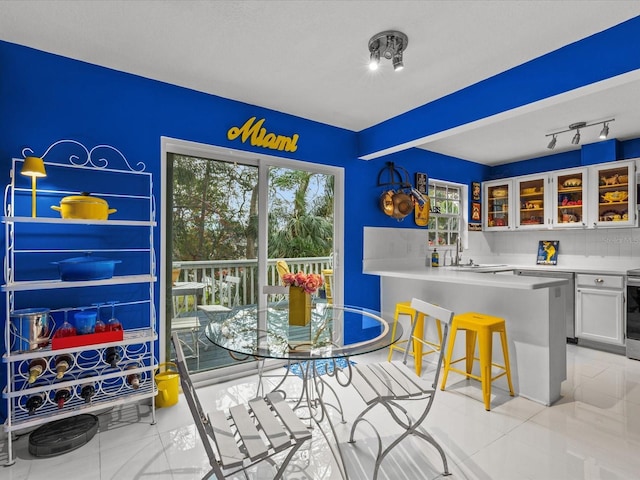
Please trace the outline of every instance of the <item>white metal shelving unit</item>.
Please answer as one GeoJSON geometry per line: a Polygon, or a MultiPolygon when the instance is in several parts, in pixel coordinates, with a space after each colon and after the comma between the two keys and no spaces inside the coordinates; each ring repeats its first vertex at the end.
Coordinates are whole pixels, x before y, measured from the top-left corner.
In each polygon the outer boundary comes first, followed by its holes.
{"type": "MultiPolygon", "coordinates": [[[[133,168],[119,150],[107,145],[99,145],[90,150],[74,140],[60,140],[49,147],[42,156],[48,173],[58,169],[87,178],[97,175],[122,175],[118,193],[100,192],[99,197],[108,197],[123,202],[137,202],[138,208],[124,211],[114,220],[79,220],[56,218],[56,212],[45,212],[39,217],[15,215],[17,210],[24,215],[24,206],[15,202],[30,202],[30,189],[16,185],[23,159],[13,159],[10,184],[5,189],[3,222],[5,226],[4,279],[1,289],[5,296],[6,321],[4,331],[5,354],[1,358],[6,367],[7,384],[1,394],[7,403],[7,418],[4,428],[8,435],[8,465],[14,463],[11,432],[29,428],[52,421],[144,399],[152,399],[152,423],[155,423],[155,397],[157,390],[153,377],[158,364],[155,348],[157,315],[154,300],[154,288],[157,281],[154,248],[155,209],[152,175],[145,171],[146,166],[140,161],[133,168]],[[99,289],[114,285],[148,284],[148,296],[144,287],[140,289],[144,297],[135,301],[117,303],[118,308],[134,308],[143,304],[142,310],[149,312],[149,318],[133,329],[124,325],[124,340],[53,350],[50,345],[34,350],[16,351],[16,331],[12,326],[11,315],[14,310],[31,307],[17,297],[19,292],[33,292],[33,299],[39,291],[57,289],[69,305],[51,311],[65,313],[74,309],[95,308],[95,305],[74,305],[74,297],[68,289],[88,288],[99,289]],[[149,270],[126,275],[116,275],[109,279],[71,282],[54,279],[34,279],[22,280],[16,260],[16,255],[63,255],[85,251],[119,253],[133,255],[146,255],[149,270]],[[147,229],[148,244],[131,248],[82,249],[83,241],[108,234],[110,228],[147,229]],[[44,238],[51,229],[63,230],[65,226],[74,226],[74,234],[67,247],[55,249],[35,247],[20,249],[20,227],[27,227],[30,236],[42,234],[44,238]],[[84,151],[86,158],[71,154],[67,163],[48,163],[44,157],[61,144],[84,151]],[[48,366],[32,385],[28,383],[28,365],[35,358],[44,358],[48,366]],[[73,364],[61,379],[56,378],[54,358],[64,354],[72,356],[73,364]],[[60,409],[53,398],[54,391],[66,387],[72,391],[71,398],[60,409]],[[30,414],[24,404],[31,395],[42,393],[45,399],[42,405],[30,414]],[[81,386],[92,382],[95,388],[95,396],[87,403],[80,395],[81,386]],[[121,358],[116,368],[106,362],[106,351],[115,348],[121,358]],[[140,376],[140,388],[133,389],[125,379],[133,373],[140,376]],[[107,158],[95,156],[104,151],[124,168],[110,168],[107,158]],[[139,218],[126,219],[131,215],[143,215],[139,218]],[[126,192],[128,182],[134,191],[126,192]]],[[[45,190],[45,195],[56,198],[80,193],[71,189],[73,180],[65,181],[60,189],[45,190]]],[[[103,182],[102,188],[107,190],[110,182],[103,182]]],[[[143,230],[136,238],[147,238],[143,230]]],[[[68,176],[58,171],[59,179],[68,176]]],[[[30,154],[26,148],[22,156],[30,154]]],[[[105,298],[105,304],[112,299],[105,298]]]]}

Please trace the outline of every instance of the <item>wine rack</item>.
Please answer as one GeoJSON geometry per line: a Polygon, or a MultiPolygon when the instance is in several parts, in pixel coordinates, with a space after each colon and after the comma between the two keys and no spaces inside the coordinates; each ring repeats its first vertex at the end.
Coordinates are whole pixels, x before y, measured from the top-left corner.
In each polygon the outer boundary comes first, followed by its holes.
{"type": "MultiPolygon", "coordinates": [[[[3,223],[5,227],[4,283],[1,288],[5,295],[6,321],[4,331],[5,353],[1,359],[6,366],[7,384],[2,393],[7,405],[7,419],[3,427],[8,434],[8,465],[14,463],[11,432],[22,430],[52,421],[144,399],[151,399],[152,423],[155,423],[155,397],[157,390],[153,377],[158,364],[155,348],[157,338],[154,293],[156,279],[154,246],[155,210],[152,176],[141,161],[132,167],[122,153],[113,147],[100,145],[90,150],[74,140],[61,140],[50,146],[42,156],[49,181],[37,192],[41,199],[37,204],[39,216],[30,216],[32,193],[29,182],[19,174],[25,159],[12,159],[11,182],[5,190],[3,223]],[[52,294],[57,304],[50,309],[51,314],[66,319],[70,312],[89,309],[111,304],[111,311],[124,313],[122,340],[107,335],[103,343],[53,342],[31,350],[24,348],[24,338],[19,338],[12,322],[12,312],[32,307],[50,307],[42,304],[50,299],[52,294]],[[76,281],[60,281],[50,259],[75,255],[82,250],[122,256],[124,269],[108,279],[76,281]],[[64,197],[86,191],[85,182],[100,191],[97,195],[115,203],[120,214],[106,220],[64,219],[47,207],[64,197]],[[29,368],[34,362],[44,366],[33,382],[29,383],[29,368]],[[67,152],[77,148],[65,162],[64,156],[48,161],[56,149],[65,148],[67,152]],[[119,288],[134,297],[116,303],[111,296],[119,288]],[[66,356],[68,367],[61,367],[60,375],[56,370],[56,359],[66,356]],[[51,246],[37,239],[50,237],[54,239],[51,246]],[[118,359],[112,363],[107,357],[114,350],[118,359]],[[96,303],[81,303],[85,298],[98,299],[96,303]],[[57,391],[64,392],[59,405],[56,399],[57,391]],[[82,389],[86,386],[87,399],[83,398],[82,389]],[[132,376],[139,380],[131,383],[132,376]]],[[[25,149],[23,156],[27,156],[31,150],[25,149]]]]}

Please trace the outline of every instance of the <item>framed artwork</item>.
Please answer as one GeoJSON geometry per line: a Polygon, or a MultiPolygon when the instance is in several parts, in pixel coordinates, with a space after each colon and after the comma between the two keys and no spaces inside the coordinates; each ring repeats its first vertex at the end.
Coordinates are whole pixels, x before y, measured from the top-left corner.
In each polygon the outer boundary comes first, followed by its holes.
{"type": "Polygon", "coordinates": [[[481,204],[478,202],[474,202],[472,203],[471,216],[471,220],[474,221],[480,222],[481,220],[481,204]]]}
{"type": "Polygon", "coordinates": [[[479,202],[481,199],[481,186],[480,182],[472,182],[472,200],[475,201],[479,202]]]}
{"type": "Polygon", "coordinates": [[[559,248],[559,241],[539,241],[539,244],[537,254],[537,265],[557,265],[557,260],[559,248]]]}
{"type": "Polygon", "coordinates": [[[419,192],[423,194],[427,194],[428,192],[428,177],[426,173],[421,173],[417,172],[415,175],[415,187],[419,192]]]}

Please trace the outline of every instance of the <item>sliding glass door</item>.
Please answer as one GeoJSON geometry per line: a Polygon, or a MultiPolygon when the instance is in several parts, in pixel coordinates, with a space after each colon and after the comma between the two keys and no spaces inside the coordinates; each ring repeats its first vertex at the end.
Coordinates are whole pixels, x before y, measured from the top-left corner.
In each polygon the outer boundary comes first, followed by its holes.
{"type": "MultiPolygon", "coordinates": [[[[281,284],[276,262],[283,259],[292,272],[323,273],[330,284],[331,302],[341,298],[340,275],[336,274],[342,244],[341,205],[343,178],[341,169],[269,157],[262,158],[240,154],[231,156],[215,147],[200,146],[196,148],[185,142],[166,140],[165,150],[167,176],[166,191],[166,258],[172,267],[173,278],[167,278],[166,298],[171,307],[166,309],[166,336],[177,330],[191,371],[196,372],[215,371],[218,378],[256,366],[253,358],[238,358],[209,342],[203,331],[209,322],[223,323],[245,308],[265,307],[268,300],[262,293],[262,286],[281,284]]],[[[173,356],[169,342],[165,342],[169,358],[173,356]]],[[[319,295],[327,295],[324,288],[319,295]]]]}

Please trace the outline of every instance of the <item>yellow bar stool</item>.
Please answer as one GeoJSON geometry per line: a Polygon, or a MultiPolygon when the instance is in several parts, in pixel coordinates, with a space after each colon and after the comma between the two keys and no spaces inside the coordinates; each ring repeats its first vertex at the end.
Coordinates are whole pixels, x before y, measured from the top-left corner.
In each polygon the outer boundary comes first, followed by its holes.
{"type": "Polygon", "coordinates": [[[514,395],[511,377],[505,321],[503,318],[488,315],[475,312],[467,312],[453,317],[451,328],[451,334],[444,362],[444,369],[441,390],[445,390],[447,377],[450,370],[474,379],[481,381],[484,404],[487,411],[490,409],[491,383],[506,374],[510,395],[514,395]],[[457,330],[466,330],[466,356],[453,361],[451,361],[457,330]],[[499,333],[503,352],[504,366],[492,362],[492,343],[493,333],[499,333]],[[473,363],[477,359],[480,363],[480,376],[472,374],[473,363]],[[452,365],[466,359],[466,372],[451,366],[452,365]],[[503,371],[492,378],[492,366],[503,371]],[[479,358],[475,356],[476,337],[478,341],[479,358]]]}
{"type": "MultiPolygon", "coordinates": [[[[392,329],[392,337],[395,337],[396,328],[400,315],[407,315],[411,317],[411,323],[418,321],[414,331],[413,352],[408,353],[414,357],[416,375],[421,376],[422,357],[440,351],[442,342],[442,329],[440,320],[436,319],[436,324],[439,342],[437,343],[426,340],[421,341],[417,339],[423,338],[424,326],[424,314],[411,308],[411,301],[401,302],[396,304],[392,329]],[[423,345],[427,345],[431,348],[423,352],[423,345]]],[[[391,345],[389,349],[388,361],[391,361],[394,350],[396,350],[404,353],[408,340],[403,340],[391,345]]]]}

